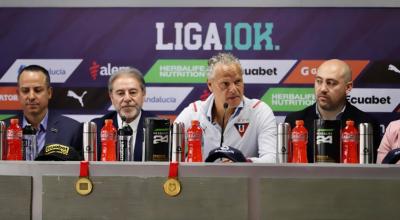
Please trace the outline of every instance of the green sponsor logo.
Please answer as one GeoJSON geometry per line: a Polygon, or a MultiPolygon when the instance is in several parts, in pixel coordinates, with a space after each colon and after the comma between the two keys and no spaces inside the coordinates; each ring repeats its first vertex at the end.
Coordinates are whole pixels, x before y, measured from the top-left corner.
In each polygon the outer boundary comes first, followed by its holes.
{"type": "Polygon", "coordinates": [[[268,104],[272,109],[274,111],[289,112],[298,111],[303,109],[308,106],[312,105],[315,101],[314,88],[271,88],[263,95],[262,100],[268,104]]]}
{"type": "Polygon", "coordinates": [[[145,81],[148,83],[205,83],[206,81],[208,69],[207,60],[194,60],[158,60],[150,69],[145,76],[145,81]]]}
{"type": "Polygon", "coordinates": [[[10,118],[16,115],[14,114],[0,114],[0,120],[5,120],[10,118]]]}

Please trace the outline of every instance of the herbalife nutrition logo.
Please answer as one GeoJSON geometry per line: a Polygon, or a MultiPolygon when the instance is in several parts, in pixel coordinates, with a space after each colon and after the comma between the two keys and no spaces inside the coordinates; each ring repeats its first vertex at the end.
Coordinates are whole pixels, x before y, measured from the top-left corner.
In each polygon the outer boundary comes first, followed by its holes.
{"type": "Polygon", "coordinates": [[[262,100],[268,104],[272,109],[274,111],[290,112],[295,111],[301,110],[308,106],[313,104],[315,101],[314,88],[271,88],[263,95],[262,100]]]}
{"type": "Polygon", "coordinates": [[[151,68],[145,76],[145,81],[151,83],[202,83],[206,82],[206,78],[208,69],[206,60],[158,60],[151,68]]]}

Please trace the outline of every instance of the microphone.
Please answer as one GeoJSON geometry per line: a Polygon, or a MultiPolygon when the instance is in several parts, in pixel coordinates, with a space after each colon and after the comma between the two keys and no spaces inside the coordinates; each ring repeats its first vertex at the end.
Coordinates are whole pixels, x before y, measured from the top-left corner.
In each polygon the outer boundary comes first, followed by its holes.
{"type": "Polygon", "coordinates": [[[225,123],[225,117],[228,106],[228,103],[224,103],[223,105],[224,109],[223,119],[222,120],[222,124],[221,128],[222,128],[221,132],[220,147],[222,147],[224,137],[225,123]]]}
{"type": "Polygon", "coordinates": [[[126,116],[122,115],[121,117],[122,123],[122,127],[124,127],[124,123],[126,123],[126,116]]]}
{"type": "Polygon", "coordinates": [[[117,160],[120,161],[133,161],[133,154],[132,150],[130,146],[131,141],[131,137],[133,133],[133,131],[130,127],[126,122],[126,118],[125,116],[121,116],[122,123],[122,127],[118,129],[117,134],[118,138],[117,149],[117,160]]]}

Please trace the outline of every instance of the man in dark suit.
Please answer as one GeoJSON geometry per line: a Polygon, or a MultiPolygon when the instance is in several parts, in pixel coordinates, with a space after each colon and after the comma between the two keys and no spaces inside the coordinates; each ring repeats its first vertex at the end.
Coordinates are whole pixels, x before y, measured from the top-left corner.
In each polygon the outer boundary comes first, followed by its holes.
{"type": "Polygon", "coordinates": [[[351,70],[348,64],[340,60],[334,59],[323,62],[317,72],[314,84],[316,103],[300,111],[291,113],[286,117],[285,122],[290,123],[291,127],[295,127],[295,120],[304,120],[304,125],[308,131],[307,157],[309,162],[314,162],[314,119],[335,120],[340,120],[343,129],[346,125],[346,120],[353,120],[357,126],[361,123],[371,123],[373,127],[374,151],[374,158],[376,158],[378,148],[381,138],[379,127],[379,123],[370,115],[358,109],[347,101],[346,97],[350,92],[353,87],[352,74],[351,70]]]}
{"type": "Polygon", "coordinates": [[[108,86],[109,96],[116,111],[113,111],[100,118],[93,119],[97,126],[97,135],[98,145],[97,143],[98,160],[101,160],[101,137],[100,132],[104,124],[105,119],[113,119],[113,124],[117,129],[122,127],[122,116],[126,119],[125,122],[133,129],[133,133],[130,144],[133,148],[134,161],[142,161],[143,124],[144,122],[144,118],[154,116],[147,112],[142,110],[143,105],[146,93],[145,80],[144,82],[143,76],[140,71],[134,68],[125,68],[127,69],[122,69],[114,73],[109,79],[108,86]]]}
{"type": "Polygon", "coordinates": [[[51,112],[48,107],[49,100],[52,98],[52,88],[50,84],[50,77],[48,71],[43,67],[36,65],[30,65],[23,68],[18,75],[18,86],[17,95],[22,107],[22,113],[17,114],[23,127],[30,123],[37,131],[38,153],[46,144],[54,144],[54,143],[66,145],[74,148],[80,155],[82,152],[82,125],[78,122],[70,118],[51,112]]]}

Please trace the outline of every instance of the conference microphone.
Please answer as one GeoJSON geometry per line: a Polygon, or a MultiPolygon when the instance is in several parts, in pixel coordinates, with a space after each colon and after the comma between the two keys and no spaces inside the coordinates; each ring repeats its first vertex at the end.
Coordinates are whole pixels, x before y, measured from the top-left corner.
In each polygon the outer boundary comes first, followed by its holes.
{"type": "Polygon", "coordinates": [[[132,161],[133,159],[133,154],[132,150],[130,146],[131,138],[133,131],[130,126],[126,123],[126,118],[125,116],[121,116],[122,123],[122,127],[117,131],[118,140],[117,145],[117,160],[120,161],[132,161]]]}
{"type": "Polygon", "coordinates": [[[213,162],[219,159],[225,158],[230,160],[232,162],[247,162],[246,158],[241,151],[233,147],[227,146],[222,146],[224,137],[225,123],[225,117],[228,106],[228,103],[223,103],[224,111],[221,129],[221,139],[220,146],[210,151],[208,156],[205,161],[206,162],[213,162]]]}
{"type": "Polygon", "coordinates": [[[224,109],[224,112],[222,122],[221,128],[222,128],[221,132],[220,147],[222,147],[224,137],[225,123],[225,117],[228,106],[228,103],[224,103],[223,105],[224,109]]]}

